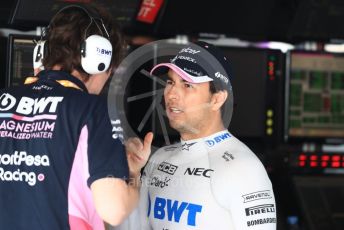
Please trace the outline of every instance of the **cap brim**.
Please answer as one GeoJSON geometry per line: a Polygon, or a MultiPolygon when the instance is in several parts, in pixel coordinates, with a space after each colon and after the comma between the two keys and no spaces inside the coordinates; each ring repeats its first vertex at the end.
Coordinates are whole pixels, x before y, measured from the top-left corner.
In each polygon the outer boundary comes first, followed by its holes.
{"type": "Polygon", "coordinates": [[[175,72],[182,78],[186,81],[192,83],[202,83],[206,82],[213,81],[213,79],[208,77],[209,76],[198,76],[196,77],[189,74],[180,68],[176,65],[171,63],[162,63],[153,67],[153,68],[150,72],[151,76],[153,73],[153,72],[159,68],[166,67],[173,70],[175,72]]]}

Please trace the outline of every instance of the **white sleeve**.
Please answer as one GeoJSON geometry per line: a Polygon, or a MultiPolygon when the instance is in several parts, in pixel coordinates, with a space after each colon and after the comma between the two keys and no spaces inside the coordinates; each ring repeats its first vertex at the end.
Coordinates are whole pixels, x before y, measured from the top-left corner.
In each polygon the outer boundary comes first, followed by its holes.
{"type": "Polygon", "coordinates": [[[271,182],[261,162],[253,157],[245,157],[242,159],[234,159],[230,165],[222,165],[213,175],[211,180],[213,193],[215,198],[219,204],[229,212],[231,216],[234,229],[237,230],[276,230],[276,205],[271,182]]]}

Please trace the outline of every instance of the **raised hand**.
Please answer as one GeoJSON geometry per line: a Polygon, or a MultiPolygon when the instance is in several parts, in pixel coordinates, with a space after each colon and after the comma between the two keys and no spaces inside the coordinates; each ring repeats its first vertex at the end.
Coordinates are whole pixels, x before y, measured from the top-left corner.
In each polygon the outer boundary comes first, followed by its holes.
{"type": "Polygon", "coordinates": [[[130,173],[133,177],[139,174],[141,169],[145,166],[151,153],[151,146],[154,134],[152,132],[148,132],[145,136],[143,142],[138,138],[137,137],[133,138],[129,138],[125,143],[126,150],[129,168],[130,173]]]}

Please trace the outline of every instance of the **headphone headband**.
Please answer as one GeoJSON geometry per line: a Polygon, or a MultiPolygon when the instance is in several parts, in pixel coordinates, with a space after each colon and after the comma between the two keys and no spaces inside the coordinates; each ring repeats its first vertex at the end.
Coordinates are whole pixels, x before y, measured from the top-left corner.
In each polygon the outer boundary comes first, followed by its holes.
{"type": "Polygon", "coordinates": [[[108,32],[99,13],[93,10],[92,11],[83,6],[82,6],[74,4],[72,5],[68,5],[64,7],[57,11],[50,21],[50,22],[47,28],[49,30],[51,24],[59,14],[66,10],[73,8],[74,8],[78,9],[82,11],[89,17],[90,21],[90,22],[85,31],[85,37],[86,39],[86,34],[88,29],[91,25],[94,22],[98,29],[102,34],[103,36],[103,32],[102,30],[98,24],[96,20],[98,20],[100,21],[104,31],[105,31],[106,35],[108,38],[110,37],[108,32]]]}

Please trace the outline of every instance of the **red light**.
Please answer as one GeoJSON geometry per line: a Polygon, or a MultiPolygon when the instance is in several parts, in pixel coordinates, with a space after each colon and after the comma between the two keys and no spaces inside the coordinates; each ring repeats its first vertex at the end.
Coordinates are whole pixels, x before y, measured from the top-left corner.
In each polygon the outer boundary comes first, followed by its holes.
{"type": "Polygon", "coordinates": [[[311,161],[310,164],[311,167],[317,167],[318,166],[318,162],[314,161],[311,161]]]}
{"type": "Polygon", "coordinates": [[[329,161],[330,157],[327,155],[323,155],[322,157],[321,155],[321,160],[324,161],[329,161]]]}
{"type": "Polygon", "coordinates": [[[305,161],[300,161],[299,164],[300,167],[305,167],[305,161]]]}
{"type": "Polygon", "coordinates": [[[333,168],[337,168],[340,167],[340,162],[332,162],[332,166],[333,168]]]}
{"type": "Polygon", "coordinates": [[[328,162],[321,162],[321,167],[325,168],[326,167],[328,166],[328,162]]]}
{"type": "Polygon", "coordinates": [[[332,161],[337,161],[335,162],[340,161],[340,156],[338,155],[334,155],[336,156],[332,156],[332,161]]]}
{"type": "Polygon", "coordinates": [[[304,161],[307,160],[307,156],[303,154],[301,154],[300,156],[299,154],[299,159],[300,161],[304,161]]]}
{"type": "MultiPolygon", "coordinates": [[[[268,63],[268,74],[270,77],[274,77],[274,62],[270,61],[268,63]]],[[[271,78],[270,80],[272,80],[271,78]]]]}
{"type": "Polygon", "coordinates": [[[311,161],[316,161],[318,158],[318,156],[316,155],[311,155],[310,158],[311,161]]]}

